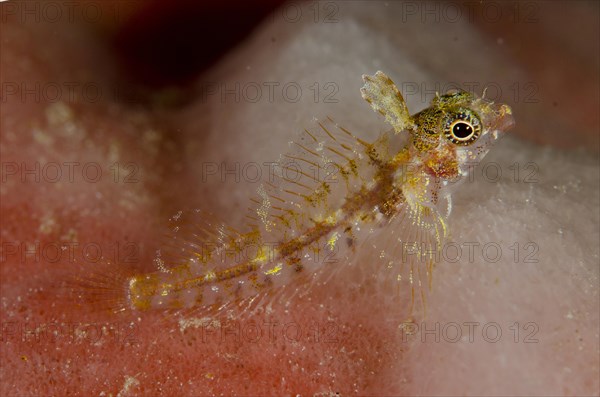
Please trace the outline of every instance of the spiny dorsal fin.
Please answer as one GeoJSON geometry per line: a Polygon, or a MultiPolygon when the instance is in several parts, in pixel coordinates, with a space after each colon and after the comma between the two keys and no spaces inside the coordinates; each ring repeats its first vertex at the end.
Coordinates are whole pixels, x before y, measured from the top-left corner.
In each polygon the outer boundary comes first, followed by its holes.
{"type": "Polygon", "coordinates": [[[338,125],[330,116],[324,119],[316,119],[313,127],[302,132],[298,138],[290,143],[290,152],[282,155],[274,170],[273,180],[264,181],[257,191],[258,195],[252,199],[247,217],[253,227],[259,226],[267,233],[272,232],[280,238],[289,238],[306,231],[317,222],[324,221],[342,207],[344,200],[348,195],[358,191],[371,181],[375,171],[372,156],[388,159],[389,155],[382,145],[370,144],[358,138],[347,129],[338,125]]]}
{"type": "Polygon", "coordinates": [[[362,76],[365,83],[361,90],[362,97],[370,104],[373,110],[385,116],[387,122],[392,125],[397,134],[403,131],[414,127],[414,122],[410,115],[406,104],[400,92],[392,80],[382,72],[378,71],[374,76],[364,75],[362,76]]]}

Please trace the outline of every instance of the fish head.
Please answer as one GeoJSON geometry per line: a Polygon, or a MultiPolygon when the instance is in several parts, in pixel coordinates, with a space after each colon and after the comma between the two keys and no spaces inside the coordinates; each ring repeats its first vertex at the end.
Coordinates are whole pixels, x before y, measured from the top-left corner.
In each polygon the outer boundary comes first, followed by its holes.
{"type": "Polygon", "coordinates": [[[495,103],[471,93],[463,91],[457,91],[438,96],[433,99],[431,106],[413,116],[414,126],[411,130],[411,151],[415,158],[423,165],[426,172],[433,176],[449,181],[454,181],[464,178],[473,167],[482,160],[502,134],[514,125],[514,120],[511,109],[508,105],[495,103]]]}

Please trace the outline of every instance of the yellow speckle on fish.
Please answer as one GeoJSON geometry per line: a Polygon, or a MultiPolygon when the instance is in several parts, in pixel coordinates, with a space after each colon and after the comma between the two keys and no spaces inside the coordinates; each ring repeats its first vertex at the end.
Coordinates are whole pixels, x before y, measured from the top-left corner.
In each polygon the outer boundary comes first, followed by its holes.
{"type": "Polygon", "coordinates": [[[327,244],[332,251],[334,250],[337,240],[338,242],[339,236],[338,232],[334,232],[327,242],[327,244]]]}
{"type": "Polygon", "coordinates": [[[265,272],[266,275],[275,275],[279,273],[282,269],[282,265],[280,264],[279,264],[274,267],[270,269],[265,272]]]}
{"type": "Polygon", "coordinates": [[[267,262],[273,257],[272,248],[271,248],[267,246],[261,246],[258,251],[255,257],[251,259],[251,262],[260,264],[261,263],[265,263],[267,262]]]}
{"type": "Polygon", "coordinates": [[[217,277],[215,272],[213,271],[208,271],[204,277],[206,281],[212,281],[216,279],[217,277]]]}

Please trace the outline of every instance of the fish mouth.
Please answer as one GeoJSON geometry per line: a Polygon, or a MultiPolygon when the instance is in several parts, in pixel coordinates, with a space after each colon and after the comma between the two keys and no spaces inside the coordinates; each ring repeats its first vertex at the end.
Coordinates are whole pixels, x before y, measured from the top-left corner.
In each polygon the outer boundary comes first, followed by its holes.
{"type": "Polygon", "coordinates": [[[491,106],[491,115],[488,126],[490,130],[498,130],[506,132],[515,126],[515,121],[510,106],[503,104],[496,104],[491,106]]]}

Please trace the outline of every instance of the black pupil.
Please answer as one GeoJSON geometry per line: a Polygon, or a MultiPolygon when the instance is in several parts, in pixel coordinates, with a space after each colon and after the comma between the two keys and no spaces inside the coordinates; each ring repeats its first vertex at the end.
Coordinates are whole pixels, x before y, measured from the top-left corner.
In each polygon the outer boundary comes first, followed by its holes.
{"type": "Polygon", "coordinates": [[[459,122],[454,125],[452,130],[453,134],[456,138],[463,139],[467,138],[472,135],[473,131],[472,127],[468,124],[463,122],[459,122]]]}

